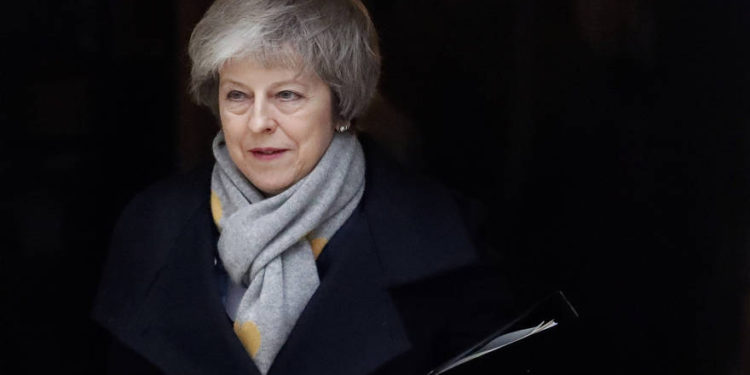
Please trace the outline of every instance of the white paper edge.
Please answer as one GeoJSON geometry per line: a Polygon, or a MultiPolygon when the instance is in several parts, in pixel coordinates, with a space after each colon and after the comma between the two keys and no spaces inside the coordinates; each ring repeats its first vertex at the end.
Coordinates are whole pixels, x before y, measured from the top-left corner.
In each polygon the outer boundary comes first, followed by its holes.
{"type": "Polygon", "coordinates": [[[558,323],[552,320],[547,322],[543,321],[537,326],[510,332],[500,336],[491,341],[481,348],[475,353],[467,356],[432,374],[438,375],[462,364],[492,352],[510,344],[518,341],[537,333],[553,327],[558,323]]]}

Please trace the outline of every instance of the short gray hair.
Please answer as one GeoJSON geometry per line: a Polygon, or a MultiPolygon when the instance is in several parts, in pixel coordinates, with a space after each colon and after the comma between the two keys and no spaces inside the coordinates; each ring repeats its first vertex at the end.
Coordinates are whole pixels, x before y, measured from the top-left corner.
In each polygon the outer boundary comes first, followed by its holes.
{"type": "Polygon", "coordinates": [[[192,63],[190,89],[198,104],[209,106],[214,113],[218,113],[218,86],[219,70],[229,60],[235,58],[251,58],[267,67],[276,66],[293,67],[312,70],[331,88],[333,96],[333,111],[338,120],[349,121],[363,113],[375,93],[380,72],[380,56],[376,31],[365,7],[359,0],[217,0],[210,7],[192,32],[189,47],[189,53],[192,63]]]}

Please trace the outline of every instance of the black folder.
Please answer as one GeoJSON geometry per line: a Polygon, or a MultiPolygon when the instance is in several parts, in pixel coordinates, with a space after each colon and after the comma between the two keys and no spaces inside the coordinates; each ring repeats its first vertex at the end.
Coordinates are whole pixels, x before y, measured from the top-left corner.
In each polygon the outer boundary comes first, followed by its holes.
{"type": "MultiPolygon", "coordinates": [[[[523,363],[519,358],[528,358],[528,356],[519,356],[515,348],[521,343],[538,340],[539,336],[551,335],[556,331],[560,331],[560,326],[570,325],[578,317],[578,313],[562,291],[556,291],[535,303],[516,318],[497,330],[487,337],[429,372],[428,375],[457,375],[465,373],[478,373],[477,370],[481,368],[494,368],[493,373],[514,373],[518,371],[525,373],[532,372],[525,367],[531,367],[532,364],[523,363]],[[497,357],[509,351],[515,351],[513,357],[515,361],[512,366],[508,363],[495,365],[497,357]],[[506,370],[500,372],[496,370],[506,370]],[[511,370],[514,365],[515,369],[511,370]]],[[[528,343],[522,345],[529,347],[528,343]]]]}

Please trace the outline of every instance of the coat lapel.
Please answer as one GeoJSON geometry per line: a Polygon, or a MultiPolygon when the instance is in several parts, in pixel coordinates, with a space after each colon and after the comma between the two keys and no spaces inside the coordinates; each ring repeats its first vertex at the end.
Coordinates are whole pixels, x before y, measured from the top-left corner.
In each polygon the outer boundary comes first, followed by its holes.
{"type": "Polygon", "coordinates": [[[234,334],[220,299],[212,267],[216,237],[212,230],[213,226],[207,207],[195,214],[184,228],[174,244],[169,261],[157,276],[138,314],[132,319],[130,327],[125,330],[134,333],[128,339],[131,346],[167,373],[194,374],[260,374],[234,334]]]}
{"type": "Polygon", "coordinates": [[[406,351],[411,347],[394,304],[385,286],[381,268],[365,216],[359,208],[331,240],[324,251],[333,251],[334,261],[313,297],[308,304],[270,370],[269,375],[280,374],[297,374],[357,375],[372,373],[376,368],[406,351]]]}

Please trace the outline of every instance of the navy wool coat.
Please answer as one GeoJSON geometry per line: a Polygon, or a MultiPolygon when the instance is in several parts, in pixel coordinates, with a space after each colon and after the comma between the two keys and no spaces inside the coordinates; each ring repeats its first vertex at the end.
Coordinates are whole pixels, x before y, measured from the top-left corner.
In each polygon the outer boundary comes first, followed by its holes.
{"type": "MultiPolygon", "coordinates": [[[[479,264],[479,256],[465,215],[454,195],[437,185],[405,172],[366,146],[367,173],[364,196],[354,213],[330,240],[323,252],[331,260],[321,276],[321,283],[269,370],[270,375],[302,374],[351,375],[378,374],[422,374],[504,324],[512,317],[508,293],[500,277],[479,264]]],[[[114,233],[93,316],[113,336],[108,363],[110,374],[260,374],[235,334],[222,305],[214,264],[218,235],[211,216],[209,201],[210,169],[165,180],[137,196],[123,212],[114,233]]]]}

